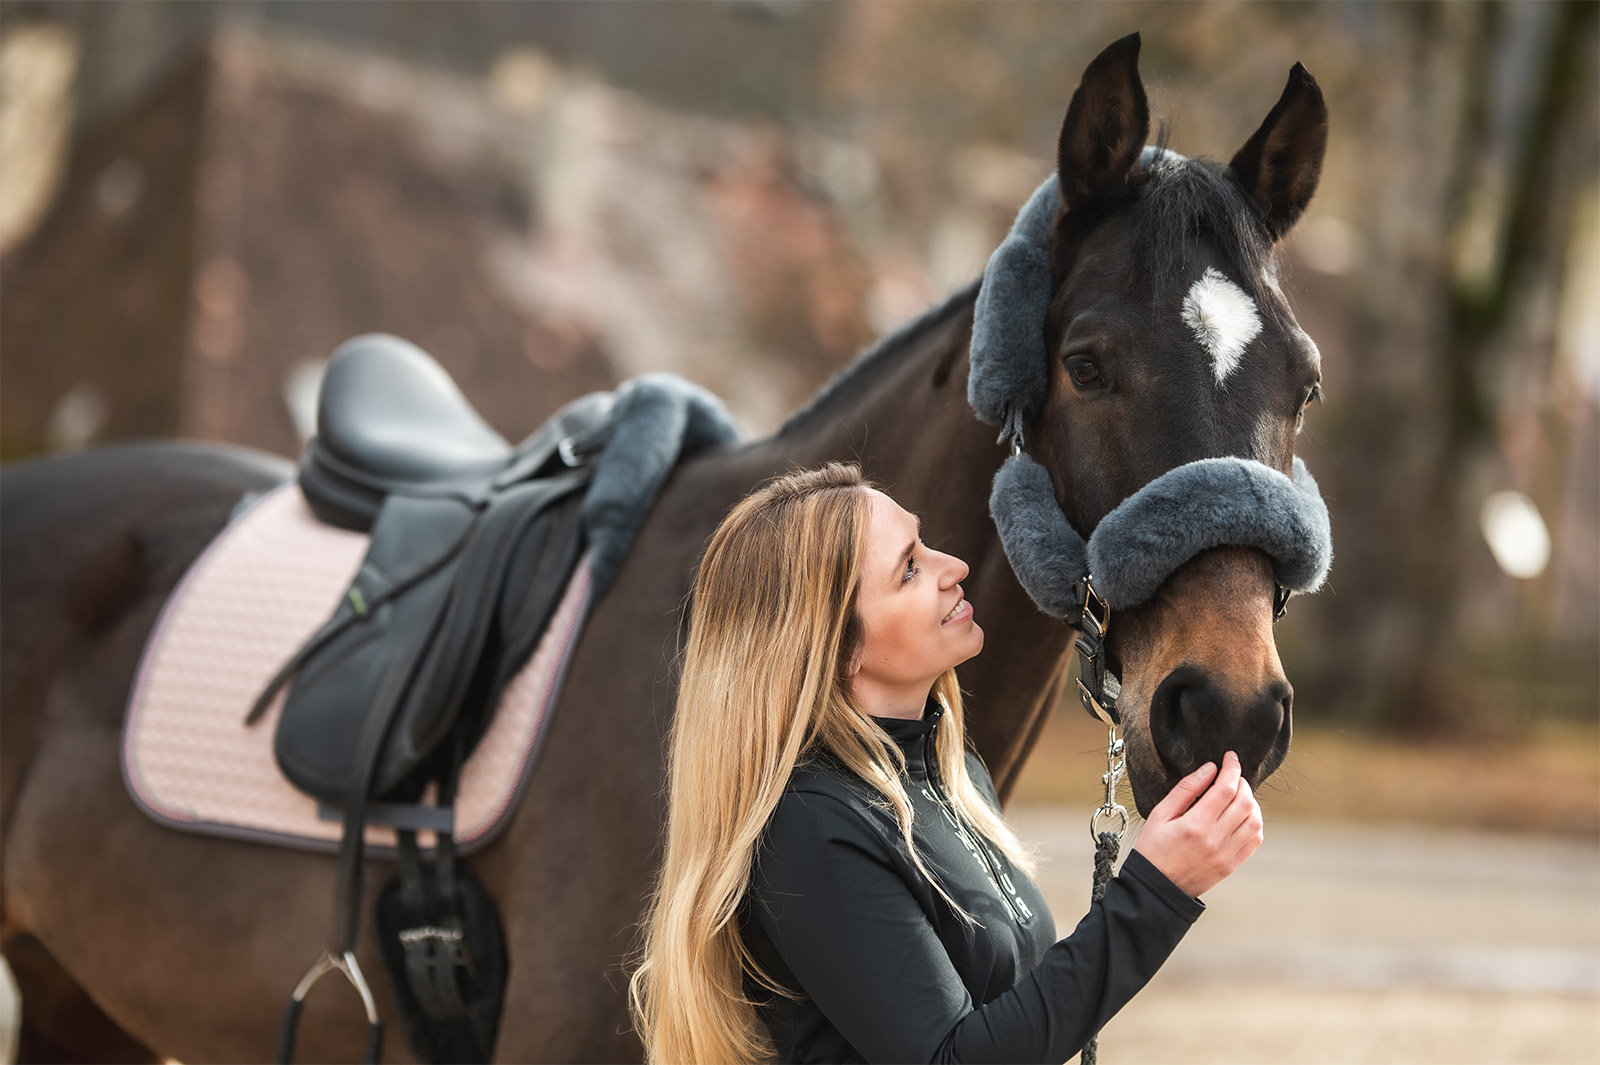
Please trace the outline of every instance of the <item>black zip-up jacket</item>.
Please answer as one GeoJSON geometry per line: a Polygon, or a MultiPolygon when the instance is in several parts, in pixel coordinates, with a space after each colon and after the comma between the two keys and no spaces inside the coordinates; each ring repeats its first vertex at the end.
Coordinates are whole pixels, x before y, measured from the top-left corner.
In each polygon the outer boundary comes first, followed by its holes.
{"type": "MultiPolygon", "coordinates": [[[[1035,883],[957,817],[941,782],[933,745],[943,708],[932,702],[921,720],[875,718],[907,756],[906,788],[914,807],[913,834],[925,864],[978,924],[965,924],[912,864],[893,814],[869,786],[826,754],[797,768],[764,835],[740,918],[742,935],[755,961],[778,983],[799,993],[798,1001],[774,994],[745,979],[783,1062],[1064,1062],[1147,983],[1203,909],[1137,852],[1130,854],[1101,902],[1095,903],[1070,936],[1056,943],[1055,924],[1035,883]]],[[[968,773],[994,809],[1000,808],[991,779],[977,757],[967,754],[968,773]]]]}

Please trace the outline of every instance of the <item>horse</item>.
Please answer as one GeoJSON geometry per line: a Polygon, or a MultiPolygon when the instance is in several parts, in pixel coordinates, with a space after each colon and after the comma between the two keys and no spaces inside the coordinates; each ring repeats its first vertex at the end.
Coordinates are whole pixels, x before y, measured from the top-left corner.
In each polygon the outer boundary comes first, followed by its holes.
{"type": "MultiPolygon", "coordinates": [[[[3,582],[3,937],[24,996],[23,1058],[259,1060],[273,1052],[283,997],[321,946],[335,874],[331,857],[169,831],[138,812],[119,778],[119,727],[141,650],[167,594],[241,499],[291,475],[284,460],[223,446],[149,443],[119,446],[13,466],[0,476],[3,582]]],[[[987,632],[987,652],[962,667],[971,741],[1005,798],[1066,684],[1074,631],[1036,610],[1010,568],[986,502],[1006,452],[966,399],[977,281],[872,347],[771,436],[702,453],[673,472],[610,589],[588,617],[532,779],[507,830],[468,862],[501,908],[511,967],[496,1055],[508,1061],[639,1060],[624,995],[627,964],[661,849],[664,739],[671,723],[684,604],[703,543],[731,505],[766,477],[793,467],[852,460],[921,520],[926,541],[969,562],[964,588],[987,632]]],[[[1062,512],[1085,534],[1124,498],[1163,473],[1199,457],[1240,456],[1289,472],[1301,419],[1319,390],[1320,361],[1278,285],[1274,250],[1316,190],[1328,120],[1317,83],[1297,64],[1277,104],[1228,165],[1195,158],[1158,176],[1140,162],[1151,128],[1134,35],[1112,44],[1088,66],[1066,112],[1057,151],[1062,206],[1051,230],[1046,399],[1024,424],[1028,452],[1049,471],[1062,512]],[[1184,318],[1184,295],[1211,268],[1250,290],[1261,325],[1224,379],[1184,318]]],[[[1274,582],[1269,560],[1259,549],[1224,546],[1204,550],[1174,572],[1147,603],[1120,612],[1106,648],[1122,684],[1121,705],[1133,799],[1144,814],[1186,773],[1232,749],[1256,786],[1287,756],[1293,696],[1273,642],[1274,582]]],[[[355,995],[323,991],[308,997],[299,1030],[299,1053],[313,1060],[356,1058],[363,1046],[355,995]]],[[[370,902],[386,870],[371,866],[361,962],[378,969],[370,902]]],[[[391,1038],[384,1053],[402,1061],[407,1049],[391,1038]]],[[[392,1018],[394,1001],[379,987],[380,1011],[392,1018]]]]}

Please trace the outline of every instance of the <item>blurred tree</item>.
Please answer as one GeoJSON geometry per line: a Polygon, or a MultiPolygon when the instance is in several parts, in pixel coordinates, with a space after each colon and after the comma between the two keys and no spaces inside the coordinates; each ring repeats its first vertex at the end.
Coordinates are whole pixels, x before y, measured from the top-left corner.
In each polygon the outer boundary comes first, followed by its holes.
{"type": "Polygon", "coordinates": [[[1302,710],[1343,720],[1438,729],[1485,719],[1502,705],[1594,715],[1600,687],[1599,374],[1560,363],[1557,308],[1593,305],[1571,272],[1597,245],[1597,0],[1473,0],[1455,4],[1329,0],[1307,3],[1084,3],[792,4],[779,0],[696,4],[316,3],[192,4],[147,0],[111,5],[65,0],[0,0],[0,32],[23,17],[59,21],[80,34],[80,149],[91,117],[157,83],[150,73],[211,29],[213,12],[438,69],[529,96],[526,168],[538,174],[529,225],[545,237],[523,249],[524,267],[617,334],[605,347],[625,371],[667,364],[665,349],[729,351],[742,375],[704,378],[727,394],[764,389],[777,416],[864,336],[864,315],[883,329],[979,271],[1029,190],[1050,172],[1061,117],[1083,65],[1111,39],[1141,30],[1145,79],[1176,150],[1225,158],[1260,123],[1293,61],[1304,60],[1328,94],[1334,124],[1318,199],[1286,243],[1286,287],[1302,321],[1323,350],[1328,403],[1312,415],[1300,444],[1332,507],[1338,554],[1327,593],[1295,605],[1279,634],[1302,710]],[[1478,507],[1491,492],[1511,487],[1530,496],[1552,525],[1552,569],[1530,582],[1501,574],[1478,534],[1478,507]],[[638,263],[619,260],[594,237],[630,211],[654,227],[618,244],[638,263]],[[727,269],[736,280],[725,303],[697,279],[727,269]],[[641,330],[607,309],[618,302],[657,324],[641,330]],[[669,211],[632,192],[634,175],[667,199],[669,211]],[[709,112],[730,123],[717,134],[692,118],[709,112]],[[617,339],[651,338],[631,355],[617,339]]]}
{"type": "Polygon", "coordinates": [[[1569,666],[1556,682],[1592,687],[1592,632],[1540,633],[1530,605],[1506,600],[1489,632],[1471,633],[1462,610],[1474,583],[1510,581],[1491,567],[1477,531],[1477,508],[1507,477],[1496,431],[1512,407],[1530,401],[1548,413],[1553,306],[1574,241],[1578,203],[1595,182],[1596,4],[1526,4],[1398,5],[1383,12],[1407,38],[1412,64],[1400,76],[1407,90],[1388,95],[1388,129],[1370,143],[1372,211],[1364,225],[1376,244],[1372,273],[1355,303],[1348,384],[1362,395],[1327,431],[1328,450],[1339,457],[1334,482],[1342,513],[1336,593],[1325,602],[1320,679],[1325,705],[1349,716],[1432,730],[1529,709],[1541,677],[1562,661],[1569,666]],[[1495,705],[1510,690],[1521,707],[1495,705]],[[1446,141],[1428,135],[1441,127],[1451,132],[1446,141]],[[1361,661],[1359,671],[1336,665],[1361,661]]]}

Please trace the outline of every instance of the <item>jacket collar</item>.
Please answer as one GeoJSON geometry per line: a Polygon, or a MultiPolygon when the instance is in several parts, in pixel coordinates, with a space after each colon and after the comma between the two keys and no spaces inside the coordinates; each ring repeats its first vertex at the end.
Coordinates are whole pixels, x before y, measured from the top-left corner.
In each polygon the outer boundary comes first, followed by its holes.
{"type": "Polygon", "coordinates": [[[930,696],[921,718],[913,719],[890,717],[872,717],[873,721],[881,727],[899,746],[906,759],[908,771],[914,774],[927,769],[927,760],[932,757],[932,736],[945,713],[944,708],[930,696]]]}

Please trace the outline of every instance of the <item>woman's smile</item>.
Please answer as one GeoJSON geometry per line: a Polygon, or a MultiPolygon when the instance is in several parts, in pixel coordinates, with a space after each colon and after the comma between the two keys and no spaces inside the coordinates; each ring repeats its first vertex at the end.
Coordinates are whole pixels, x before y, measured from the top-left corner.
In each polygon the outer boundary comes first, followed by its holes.
{"type": "MultiPolygon", "coordinates": [[[[963,593],[957,603],[941,621],[942,626],[972,619],[973,611],[963,593]]],[[[957,592],[961,591],[958,585],[957,592]]]]}

